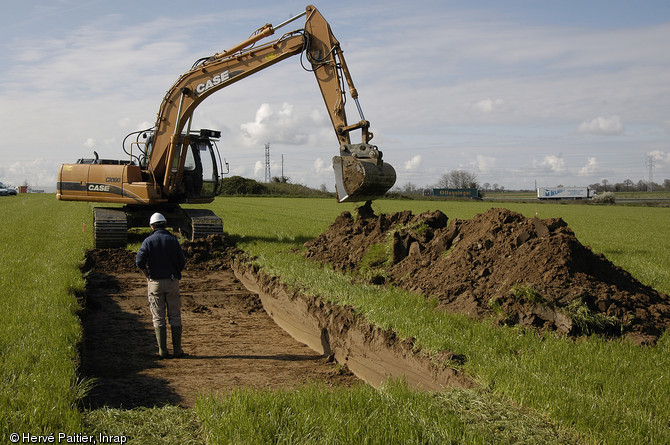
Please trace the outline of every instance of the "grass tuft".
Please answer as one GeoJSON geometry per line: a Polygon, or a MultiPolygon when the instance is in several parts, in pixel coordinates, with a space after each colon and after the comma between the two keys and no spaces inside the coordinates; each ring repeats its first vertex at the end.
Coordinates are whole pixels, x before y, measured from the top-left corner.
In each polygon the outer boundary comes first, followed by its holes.
{"type": "Polygon", "coordinates": [[[524,301],[535,304],[541,304],[545,301],[543,297],[531,286],[522,285],[516,282],[510,289],[512,296],[518,301],[524,301]]]}
{"type": "Polygon", "coordinates": [[[166,406],[158,408],[137,408],[130,410],[103,408],[83,413],[83,425],[88,434],[96,436],[100,434],[112,436],[125,436],[130,444],[184,445],[198,445],[203,443],[202,432],[195,411],[173,406],[166,406]]]}
{"type": "Polygon", "coordinates": [[[585,302],[580,298],[574,300],[566,306],[565,310],[572,321],[578,333],[582,333],[588,335],[598,333],[604,333],[621,334],[623,327],[622,323],[617,317],[604,315],[590,310],[585,302]]]}
{"type": "Polygon", "coordinates": [[[367,281],[377,284],[383,284],[388,277],[388,269],[391,259],[388,243],[379,243],[377,244],[371,244],[367,250],[363,258],[359,267],[359,273],[367,281]]]}

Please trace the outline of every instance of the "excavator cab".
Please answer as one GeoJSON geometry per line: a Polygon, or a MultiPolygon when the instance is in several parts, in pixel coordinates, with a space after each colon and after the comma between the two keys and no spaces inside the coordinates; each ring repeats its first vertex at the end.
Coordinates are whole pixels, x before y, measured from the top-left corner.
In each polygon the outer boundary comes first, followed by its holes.
{"type": "Polygon", "coordinates": [[[211,135],[204,136],[201,134],[197,136],[192,135],[190,139],[190,146],[186,153],[183,170],[183,179],[184,191],[187,199],[213,198],[218,194],[219,186],[219,172],[218,151],[215,140],[211,138],[211,135]]]}
{"type": "MultiPolygon", "coordinates": [[[[220,175],[227,173],[222,170],[221,158],[216,142],[220,137],[221,132],[207,129],[189,132],[187,139],[186,134],[182,134],[181,141],[177,144],[170,168],[170,177],[174,179],[174,191],[170,190],[169,194],[172,201],[187,203],[210,202],[220,193],[220,175]],[[186,139],[188,147],[185,151],[181,146],[186,139]],[[184,160],[180,159],[183,152],[184,160]]],[[[151,155],[153,148],[153,134],[148,139],[146,144],[147,148],[146,155],[143,159],[148,159],[151,155]]]]}

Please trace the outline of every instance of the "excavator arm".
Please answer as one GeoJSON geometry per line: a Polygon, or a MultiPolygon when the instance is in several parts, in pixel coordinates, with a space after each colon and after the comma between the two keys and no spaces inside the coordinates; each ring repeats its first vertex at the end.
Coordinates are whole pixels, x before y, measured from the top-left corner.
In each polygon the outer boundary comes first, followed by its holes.
{"type": "Polygon", "coordinates": [[[194,111],[200,103],[212,94],[234,83],[286,59],[304,52],[318,83],[340,147],[340,154],[332,159],[335,172],[337,197],[340,202],[365,200],[382,195],[393,186],[396,176],[393,168],[382,161],[382,154],[374,145],[368,144],[373,136],[369,129],[370,123],[364,118],[358,99],[358,95],[347,66],[339,43],[332,33],[328,23],[315,7],[310,5],[306,7],[305,12],[284,22],[276,27],[266,24],[247,40],[227,50],[197,62],[192,69],[182,75],[166,94],[160,106],[155,127],[151,151],[148,155],[148,168],[156,179],[162,178],[162,188],[167,195],[173,194],[181,182],[190,129],[190,122],[194,111]],[[346,95],[344,91],[345,82],[352,98],[356,103],[361,120],[352,124],[348,123],[345,109],[346,95]],[[277,30],[303,16],[307,18],[303,29],[287,33],[274,40],[263,42],[277,30]],[[361,130],[361,142],[352,144],[349,134],[355,130],[361,130]]]}

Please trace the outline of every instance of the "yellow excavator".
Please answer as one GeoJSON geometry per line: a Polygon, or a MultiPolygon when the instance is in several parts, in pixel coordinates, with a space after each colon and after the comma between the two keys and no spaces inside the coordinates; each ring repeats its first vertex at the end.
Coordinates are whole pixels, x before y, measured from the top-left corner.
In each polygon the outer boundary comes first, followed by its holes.
{"type": "Polygon", "coordinates": [[[227,50],[196,61],[191,69],[180,77],[166,94],[160,106],[154,128],[129,134],[124,140],[123,149],[128,156],[126,160],[100,159],[96,152],[94,158],[80,159],[75,164],[63,164],[59,170],[57,182],[57,200],[123,203],[124,207],[95,207],[94,212],[94,238],[96,248],[118,247],[126,245],[128,228],[146,226],[150,215],[158,211],[165,214],[171,227],[178,229],[184,236],[193,239],[223,232],[223,222],[212,211],[201,209],[183,209],[180,204],[211,203],[220,190],[221,161],[216,142],[220,137],[220,132],[206,129],[191,131],[191,121],[195,109],[204,99],[227,86],[292,56],[301,55],[309,62],[308,70],[313,71],[320,89],[340,147],[339,155],[333,158],[336,194],[338,202],[362,201],[381,196],[393,186],[397,175],[392,166],[382,161],[382,152],[369,143],[373,136],[369,130],[370,124],[364,117],[353,82],[339,43],[333,35],[328,23],[314,6],[308,5],[304,12],[274,27],[269,23],[255,31],[250,38],[227,50]],[[355,101],[360,117],[358,122],[348,123],[345,111],[347,85],[351,98],[355,101]],[[275,31],[304,16],[304,28],[285,33],[278,39],[267,41],[275,31]],[[350,133],[361,130],[361,143],[351,143],[350,133]]]}

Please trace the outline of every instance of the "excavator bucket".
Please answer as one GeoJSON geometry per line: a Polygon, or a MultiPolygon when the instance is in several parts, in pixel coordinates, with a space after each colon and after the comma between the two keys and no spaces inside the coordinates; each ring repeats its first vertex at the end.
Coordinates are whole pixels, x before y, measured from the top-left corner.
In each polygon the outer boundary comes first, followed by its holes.
{"type": "Polygon", "coordinates": [[[333,158],[333,166],[335,174],[337,198],[338,202],[348,202],[365,201],[383,196],[394,184],[396,179],[396,173],[393,167],[389,164],[373,158],[365,158],[361,159],[353,156],[337,156],[333,158]]]}

